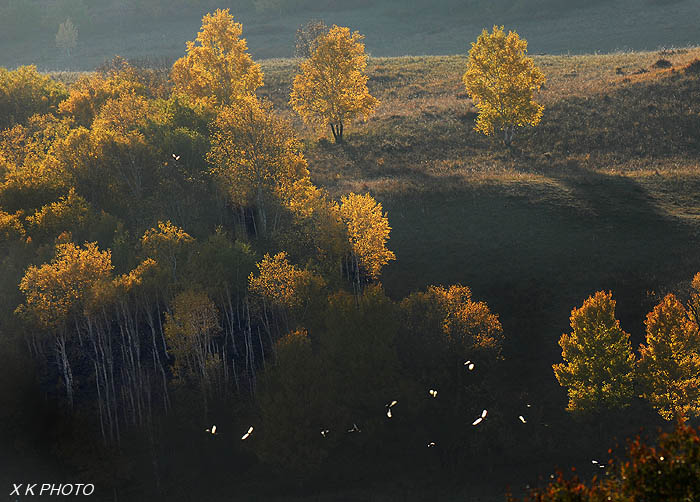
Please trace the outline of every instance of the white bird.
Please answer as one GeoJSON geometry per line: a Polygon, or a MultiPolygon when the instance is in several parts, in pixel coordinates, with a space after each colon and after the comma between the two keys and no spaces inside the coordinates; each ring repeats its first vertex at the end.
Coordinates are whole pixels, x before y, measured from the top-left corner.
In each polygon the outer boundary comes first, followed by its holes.
{"type": "Polygon", "coordinates": [[[390,408],[396,405],[397,403],[398,405],[398,401],[397,400],[393,400],[393,401],[385,406],[388,408],[390,408]]]}
{"type": "Polygon", "coordinates": [[[324,438],[328,435],[329,431],[329,430],[326,429],[322,429],[320,432],[323,438],[324,436],[324,438]]]}
{"type": "Polygon", "coordinates": [[[245,440],[250,437],[254,429],[252,425],[248,430],[241,438],[241,440],[245,440]]]}
{"type": "Polygon", "coordinates": [[[180,157],[180,155],[175,155],[173,152],[172,157],[177,161],[179,161],[180,157]]]}
{"type": "Polygon", "coordinates": [[[482,417],[478,417],[472,424],[472,426],[476,426],[480,424],[484,419],[482,417]]]}
{"type": "Polygon", "coordinates": [[[347,431],[349,433],[357,432],[361,432],[361,431],[355,423],[354,423],[352,428],[347,431]]]}
{"type": "Polygon", "coordinates": [[[473,371],[475,367],[475,364],[470,362],[468,365],[468,369],[469,371],[473,371]]]}
{"type": "Polygon", "coordinates": [[[531,408],[531,404],[526,404],[527,409],[528,408],[531,408]]]}
{"type": "Polygon", "coordinates": [[[481,418],[486,418],[487,414],[488,413],[486,409],[485,409],[482,411],[481,418]]]}
{"type": "Polygon", "coordinates": [[[387,413],[386,413],[388,418],[392,418],[391,408],[387,408],[387,413]]]}
{"type": "Polygon", "coordinates": [[[212,434],[212,435],[216,435],[216,425],[212,425],[211,429],[206,429],[206,432],[208,432],[212,434]]]}
{"type": "Polygon", "coordinates": [[[434,447],[437,445],[433,442],[429,442],[427,446],[429,448],[434,447]]]}
{"type": "Polygon", "coordinates": [[[526,419],[521,415],[519,415],[519,419],[523,424],[527,423],[526,419]]]}
{"type": "Polygon", "coordinates": [[[430,395],[434,398],[436,398],[439,391],[432,389],[429,390],[429,395],[430,395]]]}
{"type": "Polygon", "coordinates": [[[472,361],[469,360],[465,361],[464,366],[468,366],[471,362],[472,361]]]}
{"type": "Polygon", "coordinates": [[[592,464],[598,464],[598,461],[596,460],[592,460],[592,464]]]}

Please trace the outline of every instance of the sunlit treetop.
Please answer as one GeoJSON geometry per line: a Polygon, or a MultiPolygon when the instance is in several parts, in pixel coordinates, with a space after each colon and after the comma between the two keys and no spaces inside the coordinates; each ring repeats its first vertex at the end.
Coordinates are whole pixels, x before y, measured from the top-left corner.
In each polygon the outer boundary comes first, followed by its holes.
{"type": "Polygon", "coordinates": [[[56,245],[56,256],[50,263],[29,267],[19,285],[20,289],[25,294],[25,303],[18,308],[19,313],[27,314],[42,326],[48,329],[57,329],[64,325],[71,315],[79,314],[92,294],[92,289],[98,282],[111,280],[112,265],[111,260],[111,251],[100,251],[95,243],[86,243],[83,248],[71,243],[56,245]]]}
{"type": "Polygon", "coordinates": [[[186,55],[174,62],[171,74],[177,92],[190,96],[196,101],[208,107],[231,104],[244,95],[252,95],[258,87],[263,86],[263,74],[259,65],[253,61],[248,52],[246,40],[241,38],[242,30],[241,24],[235,22],[228,9],[217,9],[213,14],[209,13],[203,17],[201,30],[197,35],[196,41],[187,41],[186,55]]]}
{"type": "Polygon", "coordinates": [[[289,103],[305,122],[323,128],[330,124],[336,142],[342,142],[344,125],[359,117],[365,119],[373,114],[379,102],[369,92],[367,85],[368,77],[365,73],[368,57],[362,42],[363,36],[345,27],[333,26],[328,32],[320,35],[314,42],[314,49],[309,59],[301,63],[300,73],[295,77],[289,103]]]}
{"type": "Polygon", "coordinates": [[[544,107],[534,101],[534,95],[545,82],[545,77],[541,70],[535,66],[533,59],[527,56],[527,41],[521,39],[516,32],[510,31],[506,34],[502,26],[494,26],[491,34],[485,29],[470,49],[468,66],[463,78],[466,89],[479,112],[475,129],[488,136],[497,131],[504,132],[504,140],[507,145],[512,141],[514,128],[528,125],[536,126],[542,118],[544,107]]]}

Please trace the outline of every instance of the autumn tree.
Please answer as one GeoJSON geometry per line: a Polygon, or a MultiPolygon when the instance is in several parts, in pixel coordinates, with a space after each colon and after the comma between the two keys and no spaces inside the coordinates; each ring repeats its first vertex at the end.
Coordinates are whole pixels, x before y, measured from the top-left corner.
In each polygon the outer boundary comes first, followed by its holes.
{"type": "Polygon", "coordinates": [[[195,241],[187,232],[168,221],[159,221],[157,227],[151,228],[146,231],[141,239],[141,245],[144,252],[147,256],[155,259],[163,266],[168,267],[168,271],[172,281],[177,281],[178,260],[182,261],[187,255],[190,245],[195,241]]]}
{"type": "Polygon", "coordinates": [[[59,25],[58,31],[55,37],[56,45],[59,49],[65,50],[66,54],[70,57],[72,48],[73,50],[77,45],[78,35],[78,31],[69,17],[64,22],[59,25]]]}
{"type": "Polygon", "coordinates": [[[287,121],[273,114],[271,103],[258,101],[255,97],[247,96],[221,110],[215,122],[211,148],[208,158],[212,166],[212,172],[221,179],[234,205],[241,209],[254,207],[256,212],[256,233],[264,237],[268,231],[269,208],[277,202],[284,206],[290,204],[297,190],[296,183],[300,181],[308,181],[309,175],[307,164],[291,126],[287,121]]]}
{"type": "Polygon", "coordinates": [[[570,319],[572,333],[562,335],[559,341],[564,362],[553,365],[554,374],[562,387],[567,387],[569,399],[568,410],[574,412],[589,412],[607,408],[612,409],[627,406],[633,395],[633,382],[634,358],[628,333],[624,332],[615,316],[615,302],[612,298],[612,293],[600,291],[583,302],[582,308],[573,308],[570,319]]]}
{"type": "Polygon", "coordinates": [[[81,314],[94,286],[101,281],[110,280],[112,268],[110,251],[100,251],[95,243],[88,243],[82,248],[71,243],[57,245],[55,258],[49,263],[38,266],[30,266],[18,286],[25,296],[25,301],[17,311],[36,323],[43,329],[55,336],[55,351],[58,365],[61,369],[69,403],[73,403],[73,375],[68,353],[68,339],[72,325],[81,314]]]}
{"type": "Polygon", "coordinates": [[[268,335],[273,337],[273,329],[276,330],[275,338],[279,338],[283,331],[288,332],[296,327],[291,321],[290,316],[298,317],[308,310],[310,304],[323,286],[323,281],[311,272],[300,268],[290,263],[285,252],[280,252],[273,256],[266,254],[257,265],[258,275],[251,273],[249,277],[249,288],[253,301],[258,303],[259,313],[268,335]]]}
{"type": "Polygon", "coordinates": [[[255,63],[247,52],[247,41],[241,38],[242,28],[241,24],[235,22],[228,9],[217,9],[213,14],[209,13],[203,17],[201,30],[197,35],[196,41],[187,41],[186,55],[174,62],[171,74],[177,92],[181,93],[208,107],[225,105],[229,105],[244,96],[254,94],[255,90],[263,84],[263,75],[259,65],[255,63]]]}
{"type": "Polygon", "coordinates": [[[321,35],[315,40],[313,53],[309,59],[301,63],[300,72],[295,77],[289,103],[306,123],[316,125],[322,129],[329,125],[336,143],[342,143],[344,126],[358,117],[366,119],[373,114],[379,102],[369,92],[367,85],[368,78],[365,72],[368,58],[362,41],[363,37],[357,32],[351,33],[349,28],[334,26],[326,33],[321,35]]]}
{"type": "Polygon", "coordinates": [[[35,66],[22,66],[12,71],[0,67],[0,130],[5,129],[16,123],[24,123],[31,115],[40,114],[55,113],[62,101],[66,99],[67,93],[64,85],[38,72],[35,66]]]}
{"type": "Polygon", "coordinates": [[[502,131],[504,143],[509,147],[512,143],[516,128],[528,125],[535,126],[540,122],[545,107],[534,101],[534,95],[545,82],[545,77],[541,70],[536,67],[532,58],[526,57],[528,43],[511,30],[507,35],[502,27],[494,26],[491,34],[485,29],[470,49],[467,69],[462,78],[467,91],[479,111],[475,129],[488,136],[497,131],[502,131]]]}
{"type": "Polygon", "coordinates": [[[345,268],[359,289],[362,281],[378,279],[382,267],[395,258],[394,253],[386,247],[391,229],[386,213],[383,213],[381,203],[376,202],[370,194],[360,195],[352,193],[341,198],[340,215],[347,229],[347,236],[351,249],[350,263],[346,264],[345,268]]]}
{"type": "Polygon", "coordinates": [[[700,415],[700,333],[697,323],[690,318],[684,306],[673,294],[669,294],[648,314],[645,322],[646,328],[646,346],[640,346],[640,358],[638,362],[638,376],[643,386],[643,395],[658,411],[661,416],[667,420],[683,420],[700,415]]]}

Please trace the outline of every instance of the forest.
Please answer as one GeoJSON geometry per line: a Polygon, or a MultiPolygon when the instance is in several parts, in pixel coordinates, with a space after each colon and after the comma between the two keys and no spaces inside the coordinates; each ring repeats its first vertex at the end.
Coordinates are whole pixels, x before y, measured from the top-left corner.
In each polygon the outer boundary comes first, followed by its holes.
{"type": "MultiPolygon", "coordinates": [[[[700,101],[700,48],[588,56],[527,56],[527,40],[499,25],[482,31],[465,56],[369,58],[360,32],[313,20],[296,31],[295,59],[255,62],[239,25],[227,8],[204,15],[200,29],[173,65],[149,67],[117,56],[91,72],[40,72],[32,65],[0,70],[0,454],[3,486],[21,482],[92,483],[99,500],[366,500],[449,500],[466,497],[509,500],[696,500],[700,493],[700,314],[700,264],[697,259],[700,101]],[[625,443],[642,426],[647,431],[625,443]]],[[[69,51],[72,26],[64,24],[62,39],[69,51]]]]}

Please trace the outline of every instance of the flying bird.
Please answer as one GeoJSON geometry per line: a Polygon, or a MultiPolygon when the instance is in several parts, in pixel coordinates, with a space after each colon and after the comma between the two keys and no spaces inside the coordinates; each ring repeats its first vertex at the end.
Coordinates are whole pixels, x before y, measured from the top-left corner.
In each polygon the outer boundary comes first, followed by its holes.
{"type": "Polygon", "coordinates": [[[212,427],[207,429],[206,428],[206,432],[208,432],[212,434],[213,435],[217,435],[216,430],[216,425],[212,425],[212,427]]]}
{"type": "Polygon", "coordinates": [[[173,152],[172,157],[177,161],[179,161],[180,157],[180,155],[175,155],[173,152]]]}
{"type": "Polygon", "coordinates": [[[324,436],[324,438],[328,435],[329,431],[328,429],[322,429],[320,432],[323,438],[324,436]]]}
{"type": "Polygon", "coordinates": [[[386,413],[388,418],[392,418],[392,414],[390,406],[388,409],[387,407],[387,413],[386,413]]]}
{"type": "Polygon", "coordinates": [[[241,440],[245,440],[250,437],[254,429],[252,425],[248,430],[241,438],[241,440]]]}
{"type": "Polygon", "coordinates": [[[487,415],[488,412],[485,408],[482,412],[481,417],[485,419],[487,415]]]}
{"type": "Polygon", "coordinates": [[[433,389],[430,389],[428,394],[434,398],[436,398],[437,397],[438,391],[433,389]]]}
{"type": "Polygon", "coordinates": [[[352,428],[347,431],[349,433],[357,432],[361,432],[361,431],[355,423],[354,423],[352,428]]]}
{"type": "Polygon", "coordinates": [[[387,405],[390,408],[396,405],[397,403],[398,405],[398,401],[397,400],[393,400],[392,402],[387,405]]]}
{"type": "Polygon", "coordinates": [[[476,426],[480,424],[484,419],[482,417],[478,417],[472,424],[472,426],[476,426]]]}
{"type": "Polygon", "coordinates": [[[430,448],[434,447],[437,445],[433,442],[429,442],[431,443],[428,443],[427,447],[430,448]]]}

